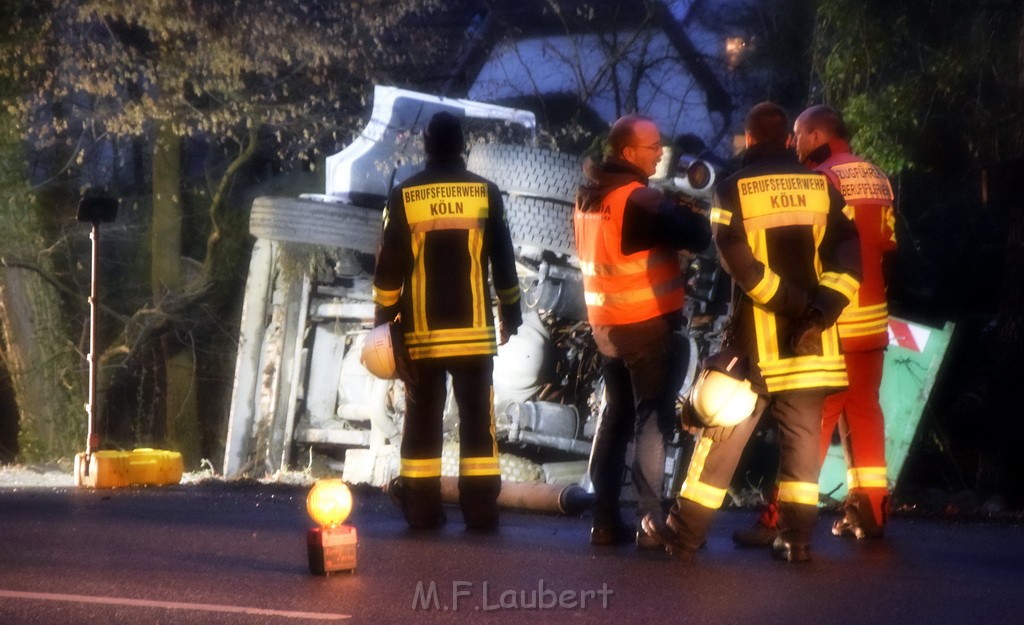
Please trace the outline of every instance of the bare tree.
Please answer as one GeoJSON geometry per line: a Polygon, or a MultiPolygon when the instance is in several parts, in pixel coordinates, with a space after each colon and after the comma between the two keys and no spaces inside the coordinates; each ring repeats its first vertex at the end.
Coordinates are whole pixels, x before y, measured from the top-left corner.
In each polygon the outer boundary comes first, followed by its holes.
{"type": "Polygon", "coordinates": [[[148,353],[155,353],[159,377],[155,400],[171,445],[183,451],[189,464],[196,465],[202,454],[197,408],[197,342],[221,319],[227,291],[237,286],[235,267],[245,247],[246,231],[229,199],[237,177],[256,158],[303,161],[312,166],[325,146],[331,149],[348,138],[366,104],[372,75],[395,65],[402,54],[385,46],[385,36],[413,10],[429,10],[434,3],[383,0],[361,3],[297,0],[206,2],[198,0],[153,0],[139,4],[107,0],[25,0],[9,19],[10,33],[0,49],[0,76],[23,88],[5,104],[19,116],[21,132],[39,154],[46,154],[44,179],[63,172],[79,186],[108,186],[114,191],[140,192],[122,179],[127,165],[148,164],[149,190],[142,189],[142,203],[150,207],[148,256],[150,295],[130,312],[132,319],[104,355],[107,371],[124,372],[148,353]],[[204,201],[206,239],[197,271],[188,272],[183,226],[189,197],[204,201]],[[186,166],[194,163],[197,150],[206,154],[202,184],[196,186],[186,166]],[[126,157],[139,147],[141,158],[126,157]]]}

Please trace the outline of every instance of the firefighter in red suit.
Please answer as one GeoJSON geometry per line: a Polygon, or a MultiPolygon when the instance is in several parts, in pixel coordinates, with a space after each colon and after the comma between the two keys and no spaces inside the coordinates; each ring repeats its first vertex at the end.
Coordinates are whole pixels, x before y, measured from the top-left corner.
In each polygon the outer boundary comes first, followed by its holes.
{"type": "MultiPolygon", "coordinates": [[[[827,176],[832,185],[842,193],[853,216],[860,237],[863,279],[859,290],[837,320],[849,379],[848,389],[827,397],[823,408],[820,456],[824,460],[838,423],[847,463],[848,494],[843,518],[834,523],[832,530],[836,536],[851,535],[861,538],[882,537],[886,521],[889,495],[886,470],[884,421],[879,396],[885,349],[888,343],[888,316],[883,258],[895,248],[893,193],[889,180],[878,167],[851,153],[847,128],[840,114],[829,106],[817,105],[809,108],[799,115],[794,124],[794,142],[798,157],[806,166],[827,176]]],[[[769,545],[775,536],[776,506],[774,500],[761,515],[753,528],[736,531],[733,539],[742,546],[769,545]]]]}
{"type": "Polygon", "coordinates": [[[879,168],[850,152],[847,129],[840,114],[830,107],[820,105],[809,108],[798,117],[794,126],[796,150],[801,161],[814,170],[825,174],[843,196],[853,213],[860,237],[863,274],[861,287],[840,317],[838,323],[849,379],[848,389],[827,398],[823,409],[821,455],[823,461],[838,422],[847,462],[848,494],[844,517],[833,525],[835,535],[852,534],[860,538],[881,536],[886,522],[889,495],[886,470],[884,422],[879,396],[885,350],[888,343],[888,315],[882,257],[895,248],[893,193],[889,180],[879,168]]]}

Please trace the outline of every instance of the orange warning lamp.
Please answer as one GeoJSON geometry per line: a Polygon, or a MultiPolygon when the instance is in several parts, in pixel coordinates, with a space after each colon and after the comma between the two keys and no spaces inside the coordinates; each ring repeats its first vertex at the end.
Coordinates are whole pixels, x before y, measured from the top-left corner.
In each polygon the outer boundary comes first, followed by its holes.
{"type": "Polygon", "coordinates": [[[341,479],[324,479],[314,484],[307,497],[307,510],[310,516],[319,526],[308,531],[307,542],[310,571],[315,574],[324,575],[339,571],[354,571],[356,564],[356,551],[357,535],[356,528],[343,524],[352,511],[353,501],[350,489],[341,479]]]}
{"type": "Polygon", "coordinates": [[[343,523],[348,517],[351,511],[353,503],[351,492],[347,485],[340,479],[327,479],[318,481],[309,492],[307,499],[307,510],[311,518],[319,525],[324,528],[337,526],[343,523]]]}

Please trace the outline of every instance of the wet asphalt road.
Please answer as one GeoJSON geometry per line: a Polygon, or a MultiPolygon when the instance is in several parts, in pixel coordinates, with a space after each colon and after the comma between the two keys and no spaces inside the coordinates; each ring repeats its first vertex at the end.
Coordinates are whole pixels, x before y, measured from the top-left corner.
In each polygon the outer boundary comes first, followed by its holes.
{"type": "Polygon", "coordinates": [[[638,554],[631,547],[594,548],[587,543],[589,520],[507,510],[499,534],[473,535],[464,532],[457,508],[449,508],[449,525],[436,533],[410,533],[386,497],[375,490],[357,490],[357,508],[349,522],[359,530],[357,571],[324,577],[310,575],[307,568],[305,490],[295,486],[211,484],[107,491],[68,488],[0,489],[0,624],[86,624],[429,623],[467,622],[508,623],[618,623],[753,624],[791,623],[918,624],[1018,624],[1024,621],[1024,526],[899,518],[892,521],[886,540],[865,545],[828,535],[829,516],[818,525],[813,563],[799,566],[772,561],[766,552],[734,549],[728,535],[753,520],[750,512],[724,510],[717,516],[708,544],[693,564],[682,565],[661,554],[638,554]]]}

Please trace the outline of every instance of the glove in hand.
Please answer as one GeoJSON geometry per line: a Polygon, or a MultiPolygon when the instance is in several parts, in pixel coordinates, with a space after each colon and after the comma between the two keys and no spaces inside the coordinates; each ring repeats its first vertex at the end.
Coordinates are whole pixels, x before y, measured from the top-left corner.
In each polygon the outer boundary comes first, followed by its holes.
{"type": "Polygon", "coordinates": [[[791,339],[791,347],[798,356],[822,355],[823,351],[821,335],[825,328],[824,321],[820,312],[809,308],[796,322],[791,339]]]}

